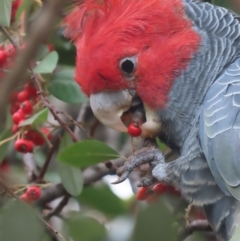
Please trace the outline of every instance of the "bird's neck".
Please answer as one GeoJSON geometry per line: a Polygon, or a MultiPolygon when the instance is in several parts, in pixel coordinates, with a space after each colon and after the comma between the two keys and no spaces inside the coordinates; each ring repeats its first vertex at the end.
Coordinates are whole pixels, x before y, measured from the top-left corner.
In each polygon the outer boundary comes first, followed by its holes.
{"type": "Polygon", "coordinates": [[[226,43],[225,45],[221,39],[211,39],[206,34],[203,38],[203,43],[198,52],[190,62],[188,67],[175,81],[172,89],[169,95],[169,101],[167,106],[164,110],[160,110],[158,114],[165,127],[165,138],[171,143],[181,149],[188,135],[194,124],[196,124],[197,116],[200,111],[203,100],[207,91],[212,84],[230,63],[234,61],[240,54],[240,53],[236,53],[236,49],[226,43]]]}

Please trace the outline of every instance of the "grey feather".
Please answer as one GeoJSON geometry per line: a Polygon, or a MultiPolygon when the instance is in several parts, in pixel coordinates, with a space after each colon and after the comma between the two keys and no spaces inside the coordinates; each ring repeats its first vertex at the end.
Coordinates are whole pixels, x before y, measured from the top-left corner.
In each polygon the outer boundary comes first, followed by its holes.
{"type": "MultiPolygon", "coordinates": [[[[198,1],[188,0],[183,0],[186,16],[192,23],[192,27],[201,37],[201,43],[198,50],[189,63],[187,68],[176,78],[170,92],[167,108],[157,111],[159,118],[164,125],[167,142],[171,143],[180,153],[180,157],[170,164],[170,174],[175,184],[179,188],[186,199],[196,205],[203,206],[209,221],[214,230],[218,233],[220,240],[229,241],[235,225],[234,220],[235,212],[240,200],[240,130],[240,26],[239,17],[229,10],[198,1]],[[207,163],[210,170],[207,170],[206,163],[207,163]],[[197,129],[195,133],[193,128],[197,129]]],[[[156,178],[161,179],[156,170],[156,178]]]]}
{"type": "Polygon", "coordinates": [[[231,194],[240,201],[240,147],[239,149],[240,141],[240,67],[239,63],[240,59],[238,59],[228,67],[210,88],[205,97],[200,118],[200,139],[204,153],[217,183],[221,186],[226,186],[231,194]]]}

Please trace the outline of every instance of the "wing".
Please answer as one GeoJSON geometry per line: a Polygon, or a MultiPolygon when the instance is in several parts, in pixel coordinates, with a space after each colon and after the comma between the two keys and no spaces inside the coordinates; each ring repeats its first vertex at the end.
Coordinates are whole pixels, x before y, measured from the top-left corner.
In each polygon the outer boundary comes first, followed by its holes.
{"type": "Polygon", "coordinates": [[[199,133],[201,146],[216,181],[219,186],[227,195],[231,195],[240,201],[240,57],[232,64],[225,71],[210,88],[205,97],[200,117],[199,133]]]}

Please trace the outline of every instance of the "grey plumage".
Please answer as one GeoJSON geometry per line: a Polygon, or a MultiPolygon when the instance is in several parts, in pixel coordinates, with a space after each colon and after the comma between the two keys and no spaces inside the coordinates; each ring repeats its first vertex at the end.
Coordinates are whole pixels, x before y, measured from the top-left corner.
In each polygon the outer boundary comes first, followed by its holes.
{"type": "Polygon", "coordinates": [[[237,59],[234,63],[230,64],[227,68],[210,88],[205,97],[200,117],[199,135],[201,144],[203,151],[216,182],[226,196],[230,196],[222,199],[212,206],[206,206],[206,214],[216,229],[229,235],[233,229],[234,223],[234,211],[239,205],[236,200],[240,201],[240,150],[239,146],[240,142],[240,106],[238,101],[240,97],[240,59],[237,59]],[[221,227],[221,223],[228,227],[228,229],[221,227]],[[220,206],[220,211],[216,209],[220,206]],[[217,213],[222,216],[216,216],[217,213]]]}
{"type": "Polygon", "coordinates": [[[238,199],[240,201],[240,150],[239,146],[240,142],[240,107],[239,103],[240,95],[240,59],[237,59],[234,63],[230,65],[211,87],[208,92],[204,100],[200,121],[200,138],[203,150],[217,183],[220,183],[226,186],[226,188],[231,187],[227,193],[225,190],[225,194],[229,195],[229,192],[238,199]],[[238,196],[234,195],[239,192],[238,196]],[[235,191],[232,190],[234,187],[235,191]]]}
{"type": "Polygon", "coordinates": [[[185,0],[185,15],[193,21],[193,27],[202,37],[201,47],[190,63],[187,69],[177,78],[169,95],[170,99],[166,109],[157,111],[165,128],[166,139],[179,150],[180,158],[169,164],[158,164],[153,167],[153,175],[161,181],[168,179],[181,190],[184,197],[195,205],[203,206],[207,217],[213,229],[217,233],[220,240],[229,241],[235,226],[235,212],[239,206],[240,194],[239,190],[240,178],[240,147],[239,133],[240,121],[240,58],[240,31],[239,16],[223,8],[217,7],[207,3],[189,0],[185,0]]]}

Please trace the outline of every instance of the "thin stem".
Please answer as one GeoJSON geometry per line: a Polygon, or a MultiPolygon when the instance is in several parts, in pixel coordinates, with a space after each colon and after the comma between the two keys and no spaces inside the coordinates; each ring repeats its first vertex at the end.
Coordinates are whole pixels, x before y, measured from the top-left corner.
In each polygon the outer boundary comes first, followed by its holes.
{"type": "Polygon", "coordinates": [[[58,147],[60,142],[60,138],[58,137],[51,149],[49,151],[45,162],[42,168],[38,177],[37,178],[36,183],[40,183],[44,177],[49,165],[53,155],[55,151],[58,147]]]}
{"type": "Polygon", "coordinates": [[[57,206],[57,207],[48,213],[44,218],[46,220],[50,219],[50,218],[59,214],[67,204],[69,200],[70,196],[69,194],[66,194],[61,201],[57,206]]]}
{"type": "Polygon", "coordinates": [[[1,30],[6,36],[12,44],[17,51],[19,51],[19,46],[18,45],[13,39],[7,30],[4,26],[0,25],[0,28],[1,30]]]}
{"type": "Polygon", "coordinates": [[[8,138],[7,138],[0,142],[0,146],[7,142],[8,142],[16,138],[19,134],[20,133],[16,133],[16,134],[8,138]]]}

